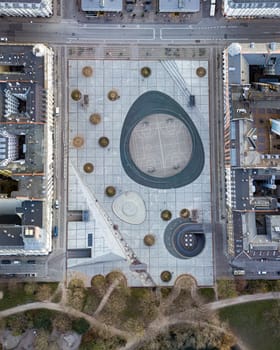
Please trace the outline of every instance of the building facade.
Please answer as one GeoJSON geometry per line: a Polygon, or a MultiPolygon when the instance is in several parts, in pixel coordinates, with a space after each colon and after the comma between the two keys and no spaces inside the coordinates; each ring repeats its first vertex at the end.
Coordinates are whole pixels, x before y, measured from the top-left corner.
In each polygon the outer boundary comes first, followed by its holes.
{"type": "Polygon", "coordinates": [[[32,17],[49,17],[52,15],[53,5],[53,0],[16,0],[10,1],[4,0],[0,0],[0,15],[9,16],[32,17]]]}

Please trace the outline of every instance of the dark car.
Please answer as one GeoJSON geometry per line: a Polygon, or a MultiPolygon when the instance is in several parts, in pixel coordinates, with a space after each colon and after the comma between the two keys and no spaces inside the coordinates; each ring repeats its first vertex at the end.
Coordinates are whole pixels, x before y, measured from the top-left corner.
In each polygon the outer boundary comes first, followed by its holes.
{"type": "Polygon", "coordinates": [[[28,260],[27,263],[30,264],[36,264],[36,261],[34,260],[28,260]]]}
{"type": "Polygon", "coordinates": [[[3,260],[2,259],[1,264],[11,264],[11,261],[9,260],[3,260]]]}
{"type": "Polygon", "coordinates": [[[54,226],[53,233],[53,237],[58,237],[58,226],[54,226]]]}

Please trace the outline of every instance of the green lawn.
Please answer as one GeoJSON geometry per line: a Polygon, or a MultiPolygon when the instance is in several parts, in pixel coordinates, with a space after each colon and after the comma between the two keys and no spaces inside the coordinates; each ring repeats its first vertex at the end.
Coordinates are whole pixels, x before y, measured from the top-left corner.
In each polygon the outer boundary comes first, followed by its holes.
{"type": "Polygon", "coordinates": [[[35,297],[32,295],[26,295],[23,288],[23,284],[22,284],[15,286],[14,290],[9,290],[6,286],[2,286],[1,290],[2,290],[4,294],[3,299],[0,300],[0,310],[4,310],[13,307],[17,306],[17,305],[29,303],[35,301],[35,297]]]}
{"type": "MultiPolygon", "coordinates": [[[[17,283],[9,287],[8,283],[4,283],[0,284],[0,290],[3,291],[3,297],[0,301],[0,310],[3,310],[14,307],[18,305],[24,304],[36,301],[36,298],[34,294],[33,295],[29,295],[25,292],[24,287],[25,283],[17,283]]],[[[53,294],[59,284],[58,283],[48,283],[53,294]]],[[[39,282],[36,286],[40,286],[39,282]]]]}
{"type": "Polygon", "coordinates": [[[254,302],[228,307],[221,309],[219,313],[222,320],[228,321],[229,325],[235,334],[252,350],[279,350],[279,346],[280,338],[276,336],[273,330],[278,329],[278,335],[279,333],[279,325],[269,321],[266,315],[272,310],[277,307],[277,301],[271,300],[267,300],[269,301],[254,302]]]}
{"type": "Polygon", "coordinates": [[[209,288],[205,287],[203,288],[199,288],[198,291],[198,295],[201,296],[204,302],[207,303],[215,301],[215,292],[213,288],[209,288]]]}

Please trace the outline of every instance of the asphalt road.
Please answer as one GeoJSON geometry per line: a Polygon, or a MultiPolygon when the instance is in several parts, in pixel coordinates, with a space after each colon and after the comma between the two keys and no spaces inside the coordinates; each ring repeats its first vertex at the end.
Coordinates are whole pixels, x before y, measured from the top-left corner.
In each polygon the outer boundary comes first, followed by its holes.
{"type": "Polygon", "coordinates": [[[61,20],[61,22],[52,22],[52,23],[33,20],[32,23],[28,22],[21,23],[16,19],[9,19],[9,21],[1,19],[0,30],[1,37],[4,36],[8,37],[9,41],[22,42],[34,42],[39,41],[54,44],[96,43],[100,42],[117,43],[125,43],[129,41],[139,43],[147,42],[168,44],[166,43],[187,44],[198,43],[216,45],[227,44],[234,41],[246,42],[250,41],[259,42],[268,42],[280,40],[280,32],[278,29],[278,23],[276,20],[264,21],[261,26],[256,21],[226,23],[208,19],[195,25],[164,25],[160,24],[150,25],[110,25],[108,24],[102,25],[78,23],[72,20],[61,20]]]}

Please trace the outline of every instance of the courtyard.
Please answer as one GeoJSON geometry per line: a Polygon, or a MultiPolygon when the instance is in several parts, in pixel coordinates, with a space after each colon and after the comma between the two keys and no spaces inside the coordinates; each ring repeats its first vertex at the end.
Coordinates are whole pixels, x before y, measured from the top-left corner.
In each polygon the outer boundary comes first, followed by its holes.
{"type": "MultiPolygon", "coordinates": [[[[208,62],[196,60],[144,61],[120,60],[68,60],[69,169],[68,186],[68,210],[72,212],[84,211],[89,213],[87,220],[81,221],[68,220],[67,248],[69,253],[67,263],[69,274],[79,272],[90,282],[92,275],[105,274],[113,270],[121,270],[126,276],[130,286],[152,285],[173,285],[177,277],[183,274],[191,274],[197,281],[198,285],[213,285],[213,268],[211,214],[211,197],[209,143],[208,84],[208,62]],[[198,224],[205,236],[205,246],[199,254],[190,258],[179,258],[171,254],[165,245],[164,236],[167,225],[175,219],[180,217],[187,222],[198,224]],[[129,113],[136,106],[135,111],[142,111],[146,107],[135,105],[141,96],[149,92],[157,92],[179,106],[178,112],[174,113],[168,102],[163,113],[161,110],[163,103],[152,112],[144,114],[142,120],[133,120],[129,113]],[[130,164],[124,154],[121,138],[124,131],[132,129],[126,141],[130,164]],[[169,281],[163,281],[161,275],[165,270],[170,272],[169,281]],[[199,163],[197,171],[193,171],[192,159],[199,163]],[[190,106],[190,95],[195,96],[195,106],[190,106]],[[126,165],[133,164],[133,174],[126,170],[126,165]],[[185,112],[187,120],[185,125],[179,120],[185,112]],[[194,151],[201,142],[201,149],[198,157],[194,151]],[[145,236],[152,237],[152,245],[144,240],[145,236]],[[194,172],[189,181],[185,181],[187,174],[194,172]],[[151,182],[144,182],[140,179],[147,179],[151,182]]],[[[192,240],[197,236],[190,234],[181,237],[188,237],[186,244],[192,245],[192,240]]]]}

